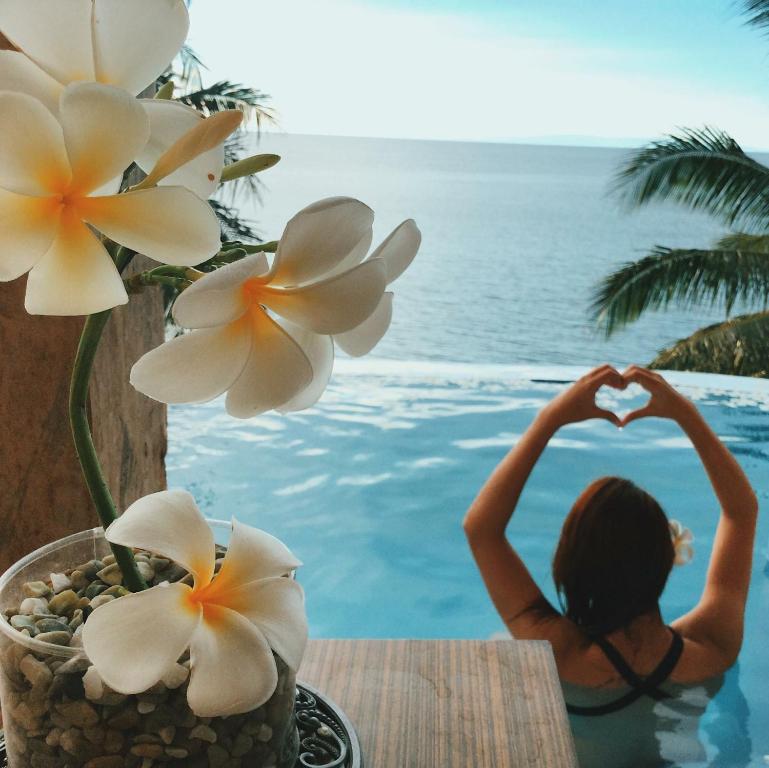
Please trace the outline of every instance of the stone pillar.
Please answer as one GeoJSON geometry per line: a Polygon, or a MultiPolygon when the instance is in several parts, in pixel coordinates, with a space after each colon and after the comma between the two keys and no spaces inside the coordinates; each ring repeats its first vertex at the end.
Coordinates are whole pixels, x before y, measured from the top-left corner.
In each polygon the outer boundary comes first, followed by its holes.
{"type": "MultiPolygon", "coordinates": [[[[98,525],[98,521],[80,473],[70,432],[67,411],[69,377],[84,318],[30,317],[24,309],[25,276],[11,283],[0,283],[0,573],[25,553],[64,535],[98,525]]],[[[119,511],[141,495],[165,488],[166,408],[134,391],[128,383],[129,368],[140,355],[164,341],[163,305],[159,289],[150,288],[138,296],[132,296],[129,304],[115,310],[106,330],[96,362],[91,389],[91,420],[95,442],[119,511]]],[[[136,258],[135,270],[151,262],[136,258]]],[[[10,47],[0,35],[0,47],[10,47]]]]}

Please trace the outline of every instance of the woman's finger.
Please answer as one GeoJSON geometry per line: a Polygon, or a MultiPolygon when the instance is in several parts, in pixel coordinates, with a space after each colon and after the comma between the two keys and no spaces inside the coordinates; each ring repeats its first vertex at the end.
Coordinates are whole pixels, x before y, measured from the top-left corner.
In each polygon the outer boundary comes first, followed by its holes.
{"type": "Polygon", "coordinates": [[[613,424],[618,427],[622,427],[622,422],[616,414],[609,410],[600,408],[596,408],[593,415],[597,418],[602,418],[609,421],[613,424]]]}
{"type": "Polygon", "coordinates": [[[596,370],[591,378],[591,382],[592,388],[596,390],[606,384],[618,389],[624,389],[626,385],[626,381],[616,369],[608,365],[596,370]]]}
{"type": "Polygon", "coordinates": [[[639,419],[656,415],[653,407],[652,407],[651,402],[646,405],[625,415],[618,426],[622,426],[623,427],[634,421],[639,419]]]}

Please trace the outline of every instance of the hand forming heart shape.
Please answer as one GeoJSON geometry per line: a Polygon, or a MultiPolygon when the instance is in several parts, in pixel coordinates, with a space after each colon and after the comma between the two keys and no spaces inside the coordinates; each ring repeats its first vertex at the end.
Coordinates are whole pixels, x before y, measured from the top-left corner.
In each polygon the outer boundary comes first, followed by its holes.
{"type": "Polygon", "coordinates": [[[681,395],[658,373],[636,366],[631,366],[621,374],[609,364],[594,369],[579,379],[570,387],[555,398],[545,409],[546,417],[554,428],[594,418],[604,418],[620,428],[638,419],[652,416],[676,419],[693,405],[681,395]],[[619,401],[637,399],[641,389],[650,394],[647,402],[623,414],[621,419],[613,409],[619,401]]]}
{"type": "Polygon", "coordinates": [[[611,411],[620,419],[620,426],[624,426],[628,416],[647,407],[651,399],[651,393],[640,384],[633,382],[627,382],[624,388],[620,389],[608,384],[601,386],[595,394],[595,403],[599,408],[611,411]]]}

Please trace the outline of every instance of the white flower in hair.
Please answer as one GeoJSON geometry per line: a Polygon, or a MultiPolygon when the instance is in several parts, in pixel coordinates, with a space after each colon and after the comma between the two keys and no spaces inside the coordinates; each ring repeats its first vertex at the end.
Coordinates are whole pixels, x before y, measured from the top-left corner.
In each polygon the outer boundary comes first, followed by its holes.
{"type": "Polygon", "coordinates": [[[691,530],[685,527],[678,520],[670,520],[669,525],[675,553],[674,565],[683,565],[689,563],[693,558],[693,544],[694,538],[691,530]]]}

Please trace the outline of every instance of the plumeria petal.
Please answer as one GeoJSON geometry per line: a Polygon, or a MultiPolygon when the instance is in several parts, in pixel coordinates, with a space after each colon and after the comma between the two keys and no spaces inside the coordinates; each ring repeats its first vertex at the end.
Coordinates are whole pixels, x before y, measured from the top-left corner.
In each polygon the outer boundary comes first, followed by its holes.
{"type": "Polygon", "coordinates": [[[106,539],[112,543],[146,549],[177,562],[194,575],[196,587],[210,582],[214,569],[214,540],[212,531],[196,504],[191,494],[182,490],[170,490],[150,494],[139,499],[127,508],[123,514],[106,529],[106,539]]]}
{"type": "Polygon", "coordinates": [[[77,83],[67,87],[61,95],[59,115],[73,176],[73,182],[78,193],[85,194],[103,186],[122,173],[134,160],[149,138],[149,119],[140,104],[124,90],[95,83],[77,83]]]}
{"type": "Polygon", "coordinates": [[[388,285],[397,279],[408,267],[414,259],[421,244],[421,232],[412,218],[401,223],[380,245],[372,254],[370,258],[381,258],[385,263],[388,285]]]}
{"type": "Polygon", "coordinates": [[[83,628],[83,643],[86,654],[106,684],[116,691],[126,694],[142,693],[159,681],[174,665],[189,645],[201,620],[201,608],[190,601],[191,588],[181,583],[166,583],[141,592],[130,594],[100,606],[92,612],[83,628]],[[151,641],[148,640],[148,627],[153,627],[151,641]]]}
{"type": "Polygon", "coordinates": [[[223,327],[198,330],[175,338],[147,353],[136,362],[131,370],[130,377],[131,384],[139,391],[156,400],[167,403],[181,403],[204,402],[215,398],[227,390],[238,378],[246,365],[251,349],[251,333],[249,324],[240,322],[223,327]]]}
{"type": "Polygon", "coordinates": [[[273,285],[296,286],[326,275],[354,251],[364,242],[370,243],[370,235],[374,217],[373,211],[363,203],[352,198],[336,197],[319,201],[307,207],[295,215],[288,223],[280,240],[271,278],[273,285]]]}
{"type": "Polygon", "coordinates": [[[334,341],[348,354],[354,357],[362,356],[368,354],[384,336],[390,325],[392,317],[393,297],[393,292],[385,292],[374,312],[358,326],[346,332],[334,335],[334,341]]]}
{"type": "Polygon", "coordinates": [[[102,244],[86,226],[75,219],[63,217],[57,236],[41,260],[30,271],[27,281],[25,307],[30,314],[69,316],[93,314],[128,302],[128,298],[122,280],[114,263],[102,244]]]}
{"type": "Polygon", "coordinates": [[[60,207],[55,199],[24,196],[0,190],[0,281],[14,280],[31,269],[43,256],[48,250],[56,236],[59,226],[60,207]]]}
{"type": "Polygon", "coordinates": [[[94,54],[97,79],[101,82],[117,85],[135,95],[154,82],[165,70],[180,49],[187,35],[189,19],[185,3],[181,0],[94,0],[94,54]]]}
{"type": "Polygon", "coordinates": [[[0,91],[8,91],[24,93],[39,100],[54,114],[58,113],[59,97],[63,86],[39,67],[30,59],[21,52],[2,50],[0,54],[0,91]]]}
{"type": "Polygon", "coordinates": [[[1,0],[0,5],[0,31],[31,59],[50,75],[64,85],[74,81],[93,81],[95,77],[92,41],[92,0],[1,0]]]}
{"type": "Polygon", "coordinates": [[[210,258],[220,249],[220,234],[218,222],[211,207],[188,190],[180,187],[162,187],[126,193],[114,196],[92,197],[80,201],[79,210],[84,219],[115,241],[162,263],[182,266],[195,265],[210,258]]]}
{"type": "Polygon", "coordinates": [[[294,671],[298,670],[306,647],[308,632],[303,590],[297,582],[290,578],[274,577],[257,581],[234,590],[227,595],[227,605],[250,620],[265,636],[270,646],[285,662],[294,671]]]}
{"type": "Polygon", "coordinates": [[[41,102],[26,94],[5,92],[0,94],[0,188],[21,194],[44,195],[59,191],[69,183],[71,174],[61,126],[41,102]]]}
{"type": "Polygon", "coordinates": [[[374,312],[383,294],[385,286],[385,267],[380,259],[369,260],[342,274],[314,284],[292,289],[275,289],[267,285],[261,290],[264,304],[281,316],[296,324],[320,334],[337,334],[358,326],[374,312]]]}
{"type": "Polygon", "coordinates": [[[361,263],[366,256],[373,240],[373,228],[368,233],[348,255],[335,267],[324,275],[325,278],[340,274],[361,263]]]}
{"type": "Polygon", "coordinates": [[[232,533],[225,558],[220,570],[211,586],[218,594],[241,587],[252,582],[273,577],[281,577],[303,565],[282,542],[265,531],[243,524],[233,518],[232,525],[232,533]]]}
{"type": "Polygon", "coordinates": [[[202,328],[220,325],[234,321],[246,311],[248,305],[243,289],[243,283],[250,278],[265,274],[269,270],[266,256],[260,253],[248,256],[205,275],[180,294],[173,307],[173,317],[180,326],[188,328],[202,328]]]}
{"type": "Polygon", "coordinates": [[[190,648],[191,671],[190,682],[187,694],[189,706],[198,717],[217,717],[234,715],[250,711],[264,704],[274,693],[278,679],[275,661],[264,635],[245,617],[229,609],[213,605],[205,605],[203,619],[195,631],[190,648]]]}
{"type": "Polygon", "coordinates": [[[333,368],[334,358],[334,345],[331,336],[316,334],[286,321],[281,321],[281,325],[300,346],[310,362],[313,372],[312,382],[294,398],[280,406],[277,410],[287,412],[303,410],[312,406],[319,400],[326,388],[330,379],[333,368]]]}
{"type": "Polygon", "coordinates": [[[135,189],[149,188],[156,185],[196,159],[220,146],[237,128],[242,123],[243,113],[238,110],[224,110],[199,121],[181,135],[158,159],[143,181],[136,185],[135,189]]]}
{"type": "MultiPolygon", "coordinates": [[[[141,101],[150,120],[151,132],[150,139],[136,159],[138,165],[147,173],[154,167],[160,157],[185,133],[204,119],[200,113],[190,107],[174,101],[159,99],[148,99],[141,101]]],[[[209,198],[216,190],[224,164],[224,145],[221,143],[200,155],[159,181],[163,185],[177,185],[186,187],[203,199],[209,198]]]]}
{"type": "Polygon", "coordinates": [[[249,418],[277,407],[291,399],[312,381],[312,367],[299,345],[263,311],[253,308],[248,318],[251,322],[252,344],[248,360],[240,376],[229,389],[226,400],[226,410],[230,415],[240,418],[249,418]]]}

